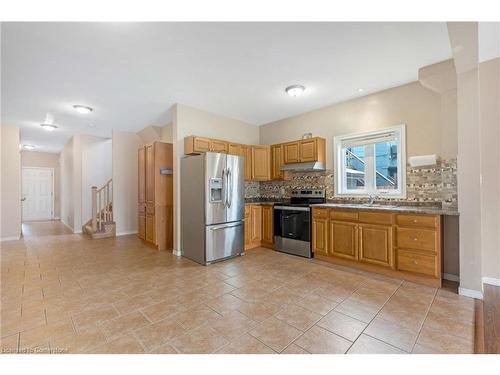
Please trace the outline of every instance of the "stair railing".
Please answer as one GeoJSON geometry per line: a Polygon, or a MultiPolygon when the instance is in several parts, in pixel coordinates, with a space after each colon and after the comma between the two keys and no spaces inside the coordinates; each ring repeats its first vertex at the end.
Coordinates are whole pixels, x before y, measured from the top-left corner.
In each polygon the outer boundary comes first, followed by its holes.
{"type": "Polygon", "coordinates": [[[100,188],[95,187],[97,186],[92,186],[92,228],[93,232],[104,229],[104,223],[113,221],[113,212],[112,201],[113,191],[112,178],[107,183],[100,188]]]}

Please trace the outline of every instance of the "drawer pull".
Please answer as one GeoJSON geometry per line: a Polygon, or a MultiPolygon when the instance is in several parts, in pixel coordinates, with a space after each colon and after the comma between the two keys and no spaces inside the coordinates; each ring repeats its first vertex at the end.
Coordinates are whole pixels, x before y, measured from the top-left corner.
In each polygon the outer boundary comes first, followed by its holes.
{"type": "Polygon", "coordinates": [[[413,264],[418,265],[418,261],[414,260],[412,262],[413,264]]]}
{"type": "Polygon", "coordinates": [[[416,219],[413,220],[414,223],[418,223],[418,220],[416,219]]]}
{"type": "Polygon", "coordinates": [[[414,237],[416,238],[413,238],[413,241],[418,241],[418,238],[414,237]]]}

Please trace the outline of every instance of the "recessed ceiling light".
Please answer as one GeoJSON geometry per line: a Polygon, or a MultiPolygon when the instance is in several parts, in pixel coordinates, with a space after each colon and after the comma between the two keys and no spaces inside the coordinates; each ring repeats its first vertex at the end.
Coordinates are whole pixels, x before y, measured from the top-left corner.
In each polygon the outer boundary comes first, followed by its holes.
{"type": "Polygon", "coordinates": [[[364,92],[364,89],[362,88],[358,88],[357,91],[361,93],[362,92],[364,92]]]}
{"type": "Polygon", "coordinates": [[[53,131],[58,128],[57,127],[57,126],[53,124],[43,124],[39,125],[45,130],[48,131],[53,131]]]}
{"type": "Polygon", "coordinates": [[[36,146],[27,144],[25,144],[21,147],[26,150],[31,150],[35,149],[36,146]]]}
{"type": "Polygon", "coordinates": [[[94,110],[90,107],[81,105],[73,105],[73,107],[78,113],[83,114],[87,114],[92,112],[94,110]]]}
{"type": "Polygon", "coordinates": [[[289,96],[294,97],[295,97],[299,96],[303,94],[305,90],[305,87],[301,85],[294,85],[287,87],[285,90],[289,96]]]}

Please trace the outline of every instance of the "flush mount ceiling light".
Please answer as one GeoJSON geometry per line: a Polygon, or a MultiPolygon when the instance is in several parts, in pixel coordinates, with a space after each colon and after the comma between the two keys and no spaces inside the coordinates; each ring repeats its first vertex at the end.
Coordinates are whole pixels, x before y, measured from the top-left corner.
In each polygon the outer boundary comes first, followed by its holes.
{"type": "Polygon", "coordinates": [[[289,96],[294,97],[295,97],[299,96],[303,94],[305,90],[305,87],[301,85],[294,85],[287,87],[285,90],[289,96]]]}
{"type": "Polygon", "coordinates": [[[25,150],[31,150],[35,149],[35,146],[33,145],[25,144],[21,147],[25,150]]]}
{"type": "Polygon", "coordinates": [[[40,125],[44,130],[49,131],[53,131],[58,128],[57,127],[57,126],[53,124],[49,124],[45,123],[40,125]]]}
{"type": "Polygon", "coordinates": [[[358,88],[357,91],[361,93],[362,92],[364,92],[364,89],[362,88],[358,88]]]}
{"type": "Polygon", "coordinates": [[[94,110],[90,107],[81,105],[73,105],[73,107],[78,113],[83,114],[88,114],[92,112],[94,110]]]}

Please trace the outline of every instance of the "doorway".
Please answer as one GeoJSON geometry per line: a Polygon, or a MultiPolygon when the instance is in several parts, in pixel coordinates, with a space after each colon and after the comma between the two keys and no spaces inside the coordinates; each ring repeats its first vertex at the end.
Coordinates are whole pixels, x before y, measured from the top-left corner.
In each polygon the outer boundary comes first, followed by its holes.
{"type": "Polygon", "coordinates": [[[54,213],[54,168],[29,167],[22,167],[22,222],[29,221],[52,220],[54,213]]]}

